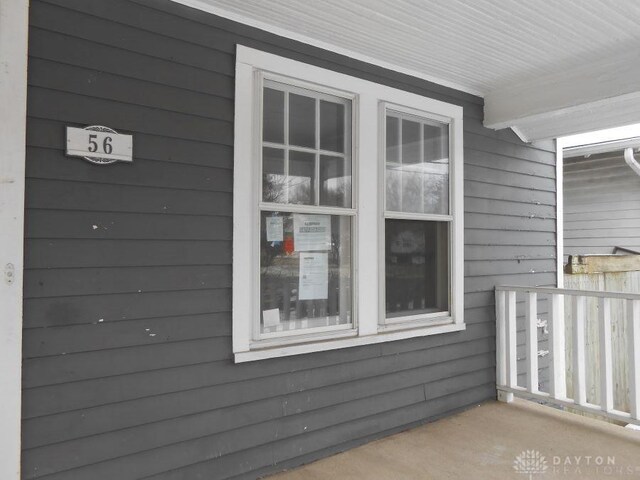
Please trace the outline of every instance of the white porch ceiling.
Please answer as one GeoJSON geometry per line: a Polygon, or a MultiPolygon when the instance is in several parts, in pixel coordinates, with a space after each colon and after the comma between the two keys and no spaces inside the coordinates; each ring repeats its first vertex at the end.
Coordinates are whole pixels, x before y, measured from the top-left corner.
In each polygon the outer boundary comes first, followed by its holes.
{"type": "Polygon", "coordinates": [[[485,125],[494,128],[513,127],[524,139],[533,140],[640,122],[640,1],[631,0],[321,0],[176,0],[182,3],[286,36],[485,97],[485,125]]]}

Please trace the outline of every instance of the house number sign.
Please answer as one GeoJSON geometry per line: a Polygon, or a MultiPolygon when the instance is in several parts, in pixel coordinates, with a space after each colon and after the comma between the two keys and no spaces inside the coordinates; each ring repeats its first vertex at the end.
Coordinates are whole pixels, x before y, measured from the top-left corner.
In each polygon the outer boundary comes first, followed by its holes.
{"type": "Polygon", "coordinates": [[[92,163],[102,165],[111,164],[118,161],[127,162],[132,162],[132,135],[120,134],[108,127],[95,125],[83,128],[67,127],[66,132],[66,154],[69,156],[76,156],[81,157],[92,163]]]}

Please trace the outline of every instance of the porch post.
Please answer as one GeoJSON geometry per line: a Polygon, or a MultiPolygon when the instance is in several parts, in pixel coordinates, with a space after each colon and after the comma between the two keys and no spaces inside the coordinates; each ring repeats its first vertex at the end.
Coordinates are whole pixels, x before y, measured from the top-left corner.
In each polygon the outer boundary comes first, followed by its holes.
{"type": "Polygon", "coordinates": [[[0,384],[2,388],[0,392],[0,453],[0,479],[18,480],[20,476],[21,397],[22,313],[24,215],[26,116],[28,18],[28,0],[3,0],[0,4],[0,103],[3,112],[0,118],[0,384]]]}

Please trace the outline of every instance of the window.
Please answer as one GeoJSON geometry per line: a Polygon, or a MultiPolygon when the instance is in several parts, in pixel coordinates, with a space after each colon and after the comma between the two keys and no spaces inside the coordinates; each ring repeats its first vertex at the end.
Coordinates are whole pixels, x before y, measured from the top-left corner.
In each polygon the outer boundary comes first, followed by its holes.
{"type": "Polygon", "coordinates": [[[449,280],[450,260],[450,224],[453,218],[449,211],[450,176],[449,171],[449,121],[428,114],[384,106],[385,167],[384,178],[385,183],[384,258],[384,323],[391,323],[447,320],[450,316],[449,306],[451,289],[449,280]]]}
{"type": "Polygon", "coordinates": [[[296,85],[295,81],[279,82],[262,75],[261,163],[262,167],[260,237],[260,308],[261,322],[256,338],[262,339],[353,328],[353,309],[352,218],[355,212],[352,208],[352,113],[351,97],[326,94],[296,85]]]}
{"type": "Polygon", "coordinates": [[[233,343],[236,362],[464,330],[462,276],[462,108],[241,46],[237,47],[234,170],[233,343]]]}

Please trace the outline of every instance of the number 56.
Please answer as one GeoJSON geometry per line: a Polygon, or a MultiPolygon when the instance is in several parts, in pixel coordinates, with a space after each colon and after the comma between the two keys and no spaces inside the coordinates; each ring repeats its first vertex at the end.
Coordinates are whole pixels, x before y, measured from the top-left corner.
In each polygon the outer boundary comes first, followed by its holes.
{"type": "MultiPolygon", "coordinates": [[[[112,137],[106,136],[102,143],[102,151],[107,154],[111,154],[113,150],[112,143],[112,137]]],[[[98,151],[97,134],[89,134],[89,143],[88,150],[93,153],[98,151]]]]}

